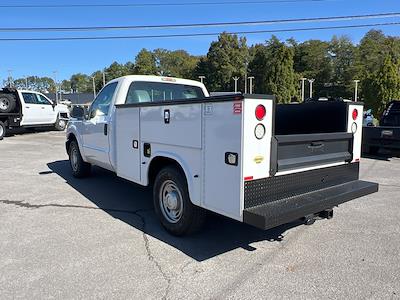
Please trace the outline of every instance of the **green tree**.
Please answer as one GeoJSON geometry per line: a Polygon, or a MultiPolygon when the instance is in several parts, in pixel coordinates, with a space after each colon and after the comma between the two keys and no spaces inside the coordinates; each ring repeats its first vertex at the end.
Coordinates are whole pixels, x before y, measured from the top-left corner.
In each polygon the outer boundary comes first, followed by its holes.
{"type": "Polygon", "coordinates": [[[387,105],[391,100],[400,99],[400,66],[398,61],[397,61],[389,55],[386,55],[383,63],[376,72],[366,79],[367,83],[364,89],[364,94],[366,105],[379,115],[381,115],[387,105]]]}
{"type": "Polygon", "coordinates": [[[167,76],[185,78],[193,78],[193,74],[199,59],[198,57],[190,55],[189,53],[183,50],[169,51],[165,49],[156,49],[153,53],[155,57],[156,64],[158,69],[157,74],[163,76],[167,76]]]}
{"type": "Polygon", "coordinates": [[[135,73],[141,75],[157,75],[157,71],[156,60],[154,55],[152,52],[145,49],[142,49],[138,54],[135,59],[135,73]]]}
{"type": "Polygon", "coordinates": [[[355,69],[355,56],[356,48],[348,37],[344,36],[340,37],[334,36],[329,44],[329,52],[331,57],[333,72],[331,80],[332,88],[330,91],[332,95],[338,97],[349,98],[353,96],[354,89],[355,69]]]}
{"type": "Polygon", "coordinates": [[[295,44],[291,43],[294,50],[294,70],[302,76],[311,79],[315,79],[314,87],[315,95],[325,96],[326,92],[324,93],[325,86],[331,84],[332,72],[332,68],[331,59],[329,51],[329,43],[318,40],[310,40],[299,44],[295,44]]]}
{"type": "Polygon", "coordinates": [[[245,38],[240,38],[236,35],[232,35],[227,33],[223,33],[219,37],[217,41],[212,42],[207,55],[208,74],[206,74],[208,86],[211,90],[218,91],[233,91],[234,85],[232,77],[237,76],[243,79],[247,71],[247,66],[249,59],[249,53],[245,38]]]}
{"type": "Polygon", "coordinates": [[[55,91],[55,86],[54,81],[52,78],[48,77],[29,76],[26,78],[20,78],[15,80],[14,82],[14,86],[19,89],[26,89],[40,92],[45,93],[51,92],[54,93],[55,91]]]}
{"type": "Polygon", "coordinates": [[[92,92],[92,78],[89,76],[85,74],[79,73],[72,75],[70,79],[71,84],[71,88],[74,93],[81,93],[92,92]]]}
{"type": "Polygon", "coordinates": [[[299,93],[297,86],[298,79],[299,79],[294,70],[293,49],[287,46],[284,42],[280,42],[274,35],[265,45],[256,45],[254,51],[254,57],[249,66],[251,74],[255,77],[255,89],[256,93],[264,93],[276,95],[278,103],[287,103],[291,102],[293,98],[297,98],[299,93]]]}

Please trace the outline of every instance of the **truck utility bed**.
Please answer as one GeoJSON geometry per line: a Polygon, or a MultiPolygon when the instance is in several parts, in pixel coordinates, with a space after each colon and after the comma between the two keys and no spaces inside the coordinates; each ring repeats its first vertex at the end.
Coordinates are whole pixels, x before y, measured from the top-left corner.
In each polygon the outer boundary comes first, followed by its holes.
{"type": "Polygon", "coordinates": [[[142,103],[130,105],[119,105],[117,109],[117,142],[122,148],[117,149],[117,169],[120,176],[131,180],[139,177],[142,181],[148,159],[144,158],[137,163],[143,167],[134,174],[129,161],[133,156],[124,150],[135,141],[140,141],[151,150],[151,156],[157,156],[159,152],[173,153],[180,152],[185,165],[191,165],[191,170],[186,172],[192,201],[202,207],[239,220],[263,229],[267,229],[315,213],[331,208],[342,203],[377,191],[379,185],[359,180],[359,166],[362,118],[351,120],[353,110],[359,110],[362,115],[362,104],[341,102],[328,103],[276,104],[273,97],[264,95],[227,95],[190,101],[186,100],[160,103],[142,103]],[[255,118],[254,111],[258,105],[264,105],[267,115],[261,121],[255,118]],[[255,129],[260,123],[266,130],[266,134],[260,139],[254,137],[255,129]],[[232,165],[226,160],[230,155],[237,156],[238,162],[232,165]],[[130,125],[132,137],[127,138],[127,129],[130,125]]]}

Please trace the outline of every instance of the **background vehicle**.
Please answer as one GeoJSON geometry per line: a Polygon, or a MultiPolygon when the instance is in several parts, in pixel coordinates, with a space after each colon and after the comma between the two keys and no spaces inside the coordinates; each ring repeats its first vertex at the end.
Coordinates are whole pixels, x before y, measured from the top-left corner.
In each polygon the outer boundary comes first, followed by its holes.
{"type": "Polygon", "coordinates": [[[372,154],[376,154],[380,148],[392,150],[400,150],[400,101],[391,101],[388,105],[382,116],[380,120],[380,126],[374,127],[368,126],[363,128],[363,141],[362,139],[363,152],[372,154]]]}
{"type": "Polygon", "coordinates": [[[53,127],[60,131],[65,130],[69,117],[69,111],[67,106],[55,103],[39,92],[24,90],[18,90],[11,88],[5,88],[0,91],[0,141],[4,137],[8,129],[22,127],[53,127]]]}
{"type": "Polygon", "coordinates": [[[91,165],[96,165],[114,172],[120,177],[144,186],[153,185],[154,208],[163,226],[172,234],[181,235],[189,233],[200,227],[204,219],[204,211],[208,210],[263,229],[271,228],[303,217],[310,223],[318,216],[331,217],[333,207],[341,203],[377,191],[377,184],[359,180],[359,163],[361,151],[362,104],[338,101],[280,105],[276,104],[273,96],[263,95],[226,95],[211,97],[201,83],[187,80],[149,76],[127,76],[112,81],[104,87],[92,104],[88,112],[75,106],[67,131],[66,147],[74,177],[84,177],[90,173],[91,165]]]}
{"type": "Polygon", "coordinates": [[[363,126],[374,126],[374,117],[372,113],[372,110],[370,109],[366,111],[365,110],[364,115],[363,126]]]}

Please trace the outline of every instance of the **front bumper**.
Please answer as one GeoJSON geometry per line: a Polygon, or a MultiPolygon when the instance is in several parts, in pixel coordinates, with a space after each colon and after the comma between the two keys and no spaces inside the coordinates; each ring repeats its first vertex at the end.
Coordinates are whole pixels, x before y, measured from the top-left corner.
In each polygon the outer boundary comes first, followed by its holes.
{"type": "Polygon", "coordinates": [[[245,183],[245,208],[243,212],[243,222],[265,230],[297,220],[308,215],[315,214],[343,203],[378,191],[378,184],[370,182],[359,180],[358,176],[359,170],[359,163],[354,163],[333,167],[267,178],[256,181],[245,183]]]}

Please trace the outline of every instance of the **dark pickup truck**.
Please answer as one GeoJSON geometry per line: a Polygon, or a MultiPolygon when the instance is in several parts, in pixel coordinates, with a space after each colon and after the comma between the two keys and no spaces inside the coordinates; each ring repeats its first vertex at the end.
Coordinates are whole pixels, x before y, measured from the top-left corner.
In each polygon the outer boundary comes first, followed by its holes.
{"type": "Polygon", "coordinates": [[[380,122],[380,126],[374,127],[367,126],[363,128],[363,132],[362,147],[364,153],[372,154],[376,154],[380,148],[400,151],[400,101],[391,101],[388,105],[381,118],[380,122]]]}

